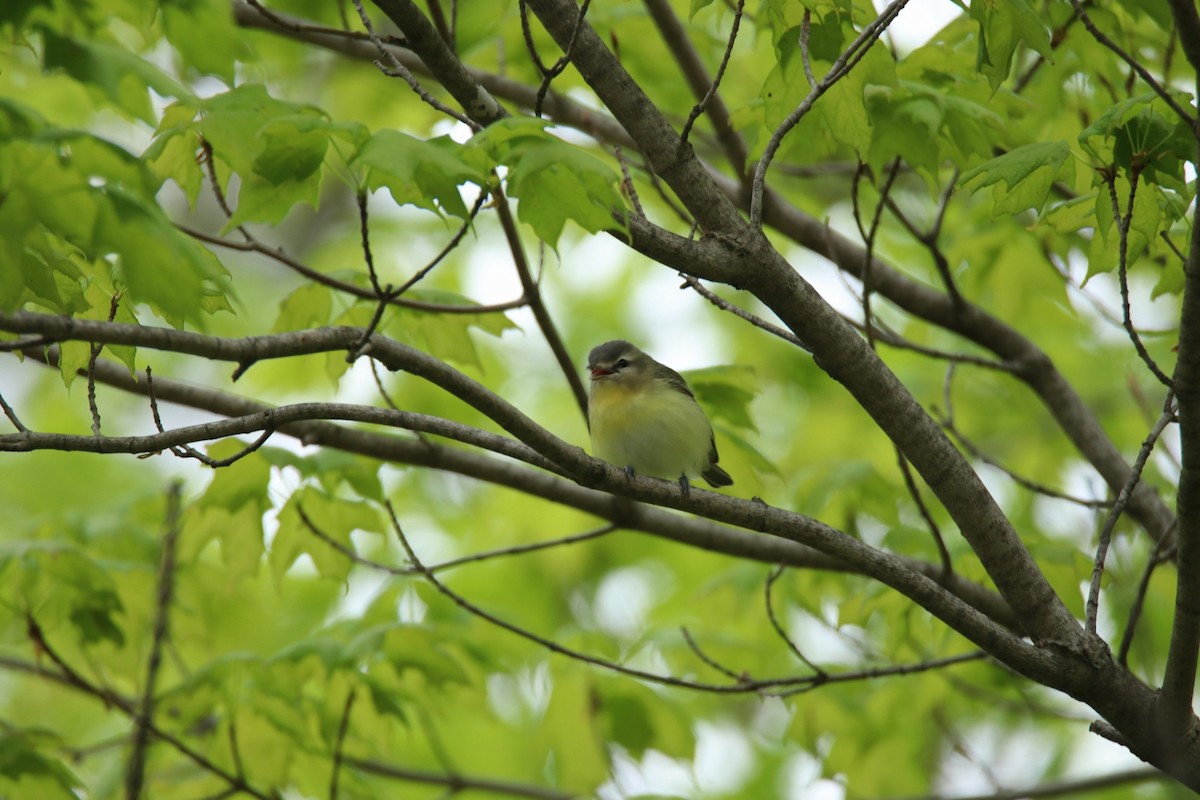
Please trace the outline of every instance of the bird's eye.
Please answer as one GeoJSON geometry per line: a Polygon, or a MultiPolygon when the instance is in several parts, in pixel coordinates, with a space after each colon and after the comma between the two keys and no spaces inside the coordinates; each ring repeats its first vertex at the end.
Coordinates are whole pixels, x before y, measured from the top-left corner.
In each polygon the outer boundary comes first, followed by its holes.
{"type": "Polygon", "coordinates": [[[614,366],[618,369],[624,369],[628,367],[630,362],[626,358],[622,358],[615,362],[614,366]]]}

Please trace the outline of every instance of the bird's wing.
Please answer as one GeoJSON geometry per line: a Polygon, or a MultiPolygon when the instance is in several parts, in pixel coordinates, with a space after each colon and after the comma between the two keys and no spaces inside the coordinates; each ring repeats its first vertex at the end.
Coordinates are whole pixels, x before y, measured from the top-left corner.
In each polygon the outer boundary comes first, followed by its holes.
{"type": "Polygon", "coordinates": [[[684,394],[694,399],[694,395],[685,380],[679,373],[664,365],[658,363],[658,368],[654,378],[661,380],[668,384],[671,388],[684,394]]]}

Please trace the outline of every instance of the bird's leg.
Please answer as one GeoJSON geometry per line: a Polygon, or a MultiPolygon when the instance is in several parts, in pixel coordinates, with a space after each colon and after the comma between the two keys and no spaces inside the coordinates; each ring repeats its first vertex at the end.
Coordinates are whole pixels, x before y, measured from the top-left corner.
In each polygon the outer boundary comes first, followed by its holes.
{"type": "Polygon", "coordinates": [[[686,474],[681,474],[679,481],[680,488],[683,495],[686,496],[690,496],[690,483],[686,474]]]}
{"type": "Polygon", "coordinates": [[[625,474],[627,479],[632,480],[635,476],[635,471],[633,465],[626,465],[623,470],[625,474]]]}

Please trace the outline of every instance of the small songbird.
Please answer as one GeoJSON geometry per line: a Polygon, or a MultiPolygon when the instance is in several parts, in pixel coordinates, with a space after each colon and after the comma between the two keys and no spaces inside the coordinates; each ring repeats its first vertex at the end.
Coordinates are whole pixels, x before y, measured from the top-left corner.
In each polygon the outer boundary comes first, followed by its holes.
{"type": "Polygon", "coordinates": [[[591,383],[588,417],[594,455],[628,471],[679,481],[685,494],[689,489],[688,477],[701,476],[713,487],[729,486],[734,480],[717,464],[718,456],[710,423],[682,376],[624,340],[613,340],[595,347],[587,357],[591,383]]]}

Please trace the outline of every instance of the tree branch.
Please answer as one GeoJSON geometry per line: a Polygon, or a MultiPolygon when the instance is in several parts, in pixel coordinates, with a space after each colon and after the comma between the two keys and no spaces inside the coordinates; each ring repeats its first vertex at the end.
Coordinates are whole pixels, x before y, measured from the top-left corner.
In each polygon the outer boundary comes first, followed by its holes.
{"type": "MultiPolygon", "coordinates": [[[[740,531],[702,519],[684,517],[577,485],[545,473],[531,472],[500,461],[428,443],[345,428],[323,421],[301,421],[282,426],[279,432],[296,437],[305,444],[328,446],[380,459],[445,470],[523,491],[527,494],[570,506],[629,529],[652,534],[694,547],[766,563],[867,574],[865,565],[826,555],[796,541],[740,531]]],[[[939,566],[915,559],[886,555],[891,564],[929,579],[963,602],[1009,629],[1019,629],[1020,623],[1013,611],[993,592],[956,575],[945,576],[939,566]]],[[[154,385],[159,398],[231,417],[265,413],[270,408],[260,403],[204,387],[157,378],[154,385]]],[[[676,505],[680,499],[676,484],[639,476],[631,481],[619,470],[615,489],[624,493],[640,489],[652,503],[655,497],[676,505]]],[[[132,393],[145,394],[148,386],[121,366],[101,361],[97,366],[97,379],[132,393]]],[[[765,506],[699,490],[690,493],[691,504],[705,496],[723,504],[737,504],[747,528],[765,525],[765,506]]],[[[796,514],[787,517],[815,525],[817,531],[832,531],[825,526],[796,514]]],[[[57,352],[52,350],[48,364],[57,365],[57,352]]],[[[26,354],[37,359],[38,352],[26,354]]]]}
{"type": "Polygon", "coordinates": [[[133,715],[135,727],[131,754],[126,772],[126,797],[130,800],[139,800],[144,782],[146,756],[150,738],[150,727],[154,717],[157,681],[163,647],[168,631],[169,614],[174,590],[176,545],[180,531],[180,506],[181,484],[173,483],[168,491],[166,519],[158,581],[158,590],[150,652],[147,662],[145,682],[140,706],[133,715]]]}
{"type": "MultiPolygon", "coordinates": [[[[1181,739],[1190,733],[1198,735],[1192,706],[1197,666],[1197,652],[1200,647],[1200,203],[1195,203],[1187,261],[1184,265],[1185,282],[1180,313],[1178,356],[1173,378],[1179,409],[1182,462],[1177,491],[1178,543],[1175,612],[1162,689],[1158,704],[1163,741],[1176,749],[1182,748],[1181,739]]],[[[1200,163],[1200,135],[1198,131],[1196,163],[1200,163]]],[[[1185,758],[1185,753],[1176,753],[1178,758],[1185,758]]],[[[1195,88],[1200,91],[1199,77],[1195,88]]]]}
{"type": "Polygon", "coordinates": [[[734,128],[729,111],[717,90],[736,40],[745,0],[739,0],[723,60],[715,77],[710,76],[681,21],[667,0],[645,0],[646,8],[680,68],[697,102],[682,130],[680,138],[685,142],[695,121],[703,112],[707,113],[727,160],[739,179],[745,180],[747,163],[749,156],[745,143],[734,128]]]}
{"type": "MultiPolygon", "coordinates": [[[[1072,443],[1098,472],[1115,496],[1128,478],[1130,467],[1091,411],[1045,353],[1021,333],[973,305],[962,307],[951,298],[911,279],[877,257],[870,266],[874,291],[914,316],[958,334],[998,355],[1041,399],[1072,443]]],[[[862,248],[817,219],[789,205],[768,187],[763,198],[764,222],[851,275],[861,277],[863,266],[862,248]]],[[[372,57],[369,44],[345,34],[287,18],[289,25],[279,25],[261,16],[241,0],[234,0],[235,17],[240,25],[258,27],[368,60],[372,57]]],[[[557,107],[552,94],[545,111],[556,120],[627,148],[638,148],[626,130],[609,116],[564,99],[557,107]]],[[[1127,512],[1156,540],[1162,537],[1175,516],[1148,485],[1140,483],[1130,500],[1127,512]]],[[[536,88],[474,69],[470,74],[486,88],[527,108],[533,106],[536,88]]],[[[708,174],[726,196],[746,211],[750,199],[741,182],[710,169],[708,174]]],[[[411,52],[396,47],[398,53],[412,69],[427,70],[411,52]]],[[[675,150],[657,152],[660,165],[674,162],[675,150]]],[[[636,117],[650,102],[646,99],[630,107],[629,113],[636,117]]],[[[725,274],[719,279],[737,285],[736,275],[725,274]]],[[[699,208],[709,209],[712,205],[702,197],[699,208]]],[[[697,180],[689,170],[687,180],[697,180]]],[[[695,270],[681,266],[691,275],[695,270]]]]}

